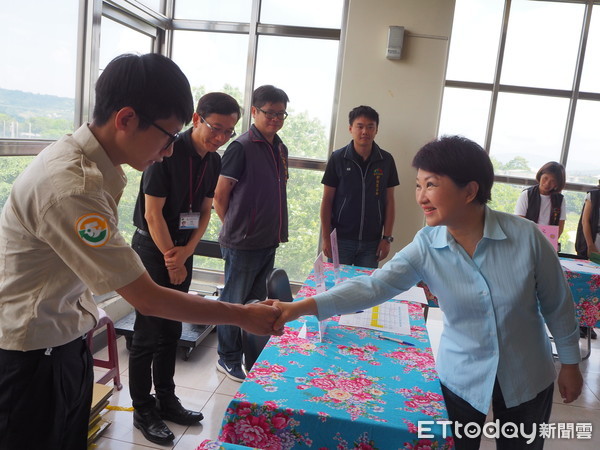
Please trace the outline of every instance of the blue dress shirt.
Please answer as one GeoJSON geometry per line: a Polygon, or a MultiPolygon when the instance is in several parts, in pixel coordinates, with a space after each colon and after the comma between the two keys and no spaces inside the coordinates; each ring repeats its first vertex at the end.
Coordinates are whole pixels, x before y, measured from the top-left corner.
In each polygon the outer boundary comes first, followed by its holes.
{"type": "Polygon", "coordinates": [[[423,280],[438,298],[444,325],[436,365],[442,383],[482,413],[488,414],[495,379],[497,376],[507,407],[513,407],[530,400],[554,381],[556,375],[550,342],[544,327],[545,322],[553,336],[561,364],[572,364],[580,362],[578,325],[576,321],[572,297],[555,251],[533,222],[513,215],[491,210],[486,206],[483,236],[471,258],[454,239],[444,226],[426,227],[419,231],[412,242],[399,252],[385,265],[370,276],[362,276],[348,280],[326,292],[315,296],[319,319],[355,311],[381,303],[423,280]]]}

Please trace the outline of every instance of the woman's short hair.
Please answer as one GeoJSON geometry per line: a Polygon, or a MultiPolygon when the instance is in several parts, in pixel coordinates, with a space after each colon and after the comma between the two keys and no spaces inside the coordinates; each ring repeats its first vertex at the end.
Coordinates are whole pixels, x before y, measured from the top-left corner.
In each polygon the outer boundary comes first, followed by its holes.
{"type": "Polygon", "coordinates": [[[538,171],[536,175],[536,179],[539,183],[543,174],[548,174],[553,175],[557,183],[557,187],[554,192],[560,192],[564,189],[566,182],[566,178],[565,169],[563,165],[555,161],[551,161],[543,165],[538,171]]]}
{"type": "Polygon", "coordinates": [[[473,180],[479,187],[476,199],[480,204],[485,204],[491,200],[491,191],[494,179],[494,172],[492,163],[486,151],[478,144],[462,136],[443,136],[426,144],[417,152],[411,165],[416,169],[420,169],[440,175],[445,175],[452,179],[458,186],[463,187],[473,180]]]}

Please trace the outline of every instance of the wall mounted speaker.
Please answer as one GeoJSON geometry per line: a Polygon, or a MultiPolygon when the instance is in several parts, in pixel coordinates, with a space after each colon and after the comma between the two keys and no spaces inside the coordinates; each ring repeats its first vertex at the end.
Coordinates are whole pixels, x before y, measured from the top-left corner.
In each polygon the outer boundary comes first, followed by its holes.
{"type": "Polygon", "coordinates": [[[394,60],[401,59],[402,50],[405,30],[403,26],[389,26],[387,48],[386,54],[386,58],[394,60]]]}

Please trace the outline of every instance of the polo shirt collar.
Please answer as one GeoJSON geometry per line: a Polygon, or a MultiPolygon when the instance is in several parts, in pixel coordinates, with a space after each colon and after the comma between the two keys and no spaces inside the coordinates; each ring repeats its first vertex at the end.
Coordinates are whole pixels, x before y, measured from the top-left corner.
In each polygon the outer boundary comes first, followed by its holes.
{"type": "MultiPolygon", "coordinates": [[[[357,158],[362,158],[356,151],[353,144],[353,139],[346,147],[344,153],[344,158],[354,160],[357,158]]],[[[367,161],[374,161],[383,160],[383,156],[382,156],[380,147],[374,142],[373,143],[372,150],[370,155],[367,161]]]]}
{"type": "Polygon", "coordinates": [[[123,191],[127,183],[127,178],[121,166],[115,166],[110,159],[106,152],[93,134],[89,128],[88,124],[84,124],[72,134],[73,139],[78,143],[82,152],[90,161],[94,162],[102,174],[104,182],[104,187],[110,194],[115,199],[119,197],[123,191]]]}

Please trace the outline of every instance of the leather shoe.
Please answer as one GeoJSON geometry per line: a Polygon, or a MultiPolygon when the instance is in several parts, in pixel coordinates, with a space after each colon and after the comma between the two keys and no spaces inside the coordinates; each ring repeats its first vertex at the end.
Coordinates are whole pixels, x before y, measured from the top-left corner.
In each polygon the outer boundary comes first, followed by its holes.
{"type": "Polygon", "coordinates": [[[203,413],[186,409],[180,403],[179,399],[176,398],[169,401],[162,401],[157,399],[156,403],[158,412],[161,418],[181,425],[192,425],[201,421],[204,418],[203,413]]]}
{"type": "Polygon", "coordinates": [[[145,438],[151,442],[162,445],[171,445],[175,436],[163,421],[155,409],[151,409],[147,410],[134,410],[133,419],[133,426],[141,431],[145,438]]]}

